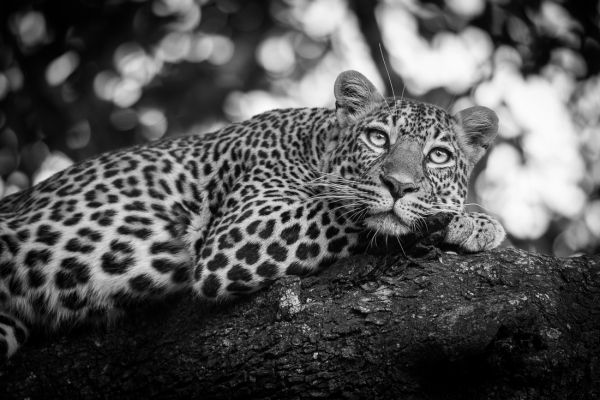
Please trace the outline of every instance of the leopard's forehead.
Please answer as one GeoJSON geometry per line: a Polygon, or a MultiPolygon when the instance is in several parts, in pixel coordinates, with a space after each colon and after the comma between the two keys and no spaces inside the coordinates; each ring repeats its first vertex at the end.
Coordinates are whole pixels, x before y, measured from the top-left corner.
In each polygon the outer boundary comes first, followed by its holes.
{"type": "Polygon", "coordinates": [[[451,127],[451,123],[452,117],[443,109],[434,105],[406,99],[396,100],[392,99],[388,99],[369,114],[364,122],[368,126],[374,126],[381,125],[378,127],[389,131],[391,137],[400,136],[404,139],[418,139],[422,140],[433,137],[437,139],[443,137],[450,138],[453,134],[451,127]]]}

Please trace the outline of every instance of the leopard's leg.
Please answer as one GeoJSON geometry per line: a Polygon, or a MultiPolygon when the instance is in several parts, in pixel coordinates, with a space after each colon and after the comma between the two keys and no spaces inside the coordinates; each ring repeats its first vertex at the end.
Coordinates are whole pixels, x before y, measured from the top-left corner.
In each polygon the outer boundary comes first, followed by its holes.
{"type": "Polygon", "coordinates": [[[446,229],[445,242],[459,247],[463,250],[470,252],[476,252],[488,250],[498,247],[505,238],[505,232],[503,227],[497,220],[490,216],[482,213],[473,213],[461,212],[454,216],[446,229]]]}
{"type": "Polygon", "coordinates": [[[16,353],[20,346],[27,340],[28,334],[28,329],[24,323],[12,314],[6,312],[0,311],[0,363],[4,362],[9,358],[16,353]]]}
{"type": "Polygon", "coordinates": [[[336,211],[329,209],[326,202],[284,198],[275,196],[271,197],[250,191],[247,196],[241,195],[234,201],[225,203],[230,205],[227,212],[216,217],[212,222],[205,241],[196,259],[193,288],[196,293],[202,297],[210,299],[221,299],[255,291],[284,275],[305,275],[313,273],[329,265],[336,259],[347,255],[357,240],[357,233],[351,231],[336,218],[336,211]]]}

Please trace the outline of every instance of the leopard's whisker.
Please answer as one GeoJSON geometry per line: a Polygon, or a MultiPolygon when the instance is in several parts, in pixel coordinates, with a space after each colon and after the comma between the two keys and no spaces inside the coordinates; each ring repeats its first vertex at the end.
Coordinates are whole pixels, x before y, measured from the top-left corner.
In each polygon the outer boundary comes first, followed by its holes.
{"type": "Polygon", "coordinates": [[[359,208],[354,214],[353,213],[350,217],[355,220],[361,220],[363,219],[366,212],[368,212],[368,208],[366,207],[361,207],[363,208],[359,208]]]}
{"type": "MultiPolygon", "coordinates": [[[[396,98],[394,88],[392,83],[391,76],[388,69],[387,64],[384,57],[383,48],[381,43],[379,43],[379,48],[381,55],[382,61],[386,71],[392,93],[394,101],[394,105],[396,105],[396,98]]],[[[388,105],[387,100],[384,100],[384,104],[385,103],[388,110],[392,116],[396,111],[395,109],[393,114],[390,108],[389,107],[389,103],[388,105]]]]}
{"type": "Polygon", "coordinates": [[[369,243],[367,247],[368,248],[373,248],[375,247],[375,243],[376,237],[377,237],[380,230],[379,226],[373,233],[373,234],[369,243]]]}
{"type": "Polygon", "coordinates": [[[406,253],[403,247],[399,236],[396,236],[397,241],[403,254],[405,258],[407,257],[406,253]]]}
{"type": "Polygon", "coordinates": [[[360,212],[363,206],[362,204],[357,204],[351,209],[341,214],[343,218],[353,219],[352,217],[356,215],[357,215],[358,212],[360,212]]]}
{"type": "Polygon", "coordinates": [[[321,172],[317,172],[321,176],[314,179],[306,183],[309,184],[319,181],[320,180],[327,180],[327,182],[334,182],[336,181],[345,183],[349,183],[359,185],[361,185],[361,182],[356,180],[340,176],[340,175],[329,173],[321,172]]]}

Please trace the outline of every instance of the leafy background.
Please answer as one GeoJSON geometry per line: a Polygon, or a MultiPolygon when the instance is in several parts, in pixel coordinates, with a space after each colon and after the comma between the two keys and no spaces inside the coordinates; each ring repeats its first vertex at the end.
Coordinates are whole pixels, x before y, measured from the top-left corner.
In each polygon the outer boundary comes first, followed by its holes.
{"type": "Polygon", "coordinates": [[[562,256],[580,253],[598,253],[600,246],[600,3],[594,1],[520,0],[450,0],[428,1],[404,0],[276,0],[270,1],[214,0],[1,0],[0,11],[0,198],[29,186],[72,163],[104,151],[174,135],[202,133],[276,107],[333,106],[333,82],[340,71],[355,68],[369,77],[383,93],[428,101],[454,112],[475,103],[496,109],[501,121],[499,139],[474,176],[471,202],[500,217],[516,246],[562,256]]]}

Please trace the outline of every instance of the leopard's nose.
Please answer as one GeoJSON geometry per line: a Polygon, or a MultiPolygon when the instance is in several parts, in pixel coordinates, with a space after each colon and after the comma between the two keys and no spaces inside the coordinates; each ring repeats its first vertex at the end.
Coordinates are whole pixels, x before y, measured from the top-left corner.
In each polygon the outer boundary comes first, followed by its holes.
{"type": "Polygon", "coordinates": [[[418,187],[413,181],[408,181],[402,182],[390,175],[386,175],[382,174],[380,178],[382,182],[387,188],[394,199],[395,200],[401,198],[408,193],[410,193],[418,191],[418,187]]]}

